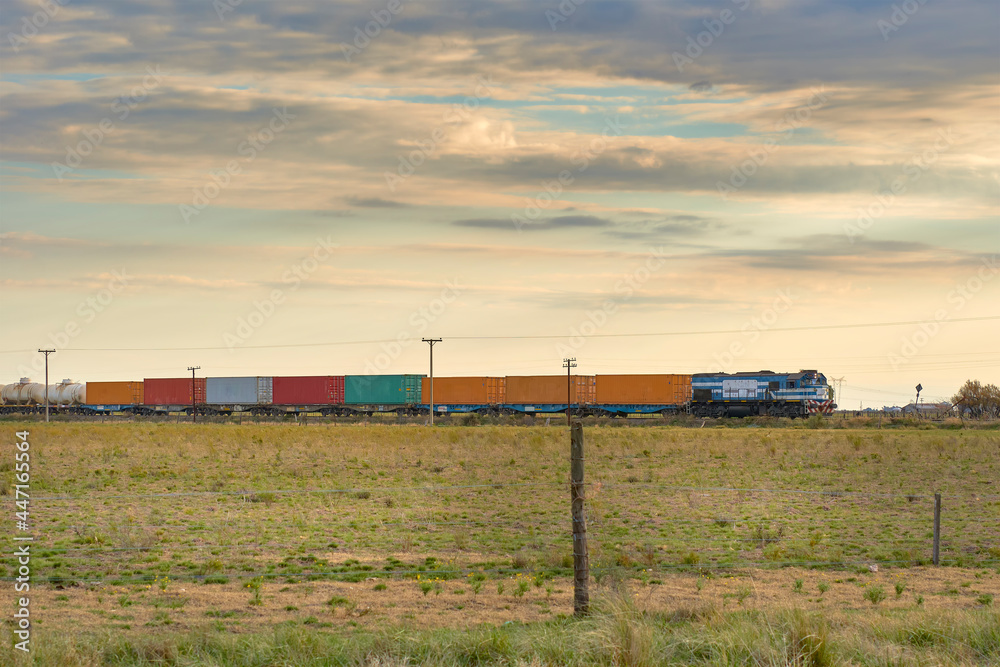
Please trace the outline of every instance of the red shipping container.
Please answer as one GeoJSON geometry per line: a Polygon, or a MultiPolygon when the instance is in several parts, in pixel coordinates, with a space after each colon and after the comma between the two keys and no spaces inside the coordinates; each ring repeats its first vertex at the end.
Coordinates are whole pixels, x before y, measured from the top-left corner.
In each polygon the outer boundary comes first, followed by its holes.
{"type": "MultiPolygon", "coordinates": [[[[192,378],[145,378],[144,383],[144,394],[143,401],[145,405],[173,405],[186,406],[192,404],[192,378]]],[[[197,404],[203,404],[206,399],[206,378],[196,378],[194,382],[195,395],[194,399],[197,404]]]]}
{"type": "Polygon", "coordinates": [[[273,381],[273,405],[335,405],[344,404],[345,376],[312,376],[282,377],[274,376],[273,381]]]}

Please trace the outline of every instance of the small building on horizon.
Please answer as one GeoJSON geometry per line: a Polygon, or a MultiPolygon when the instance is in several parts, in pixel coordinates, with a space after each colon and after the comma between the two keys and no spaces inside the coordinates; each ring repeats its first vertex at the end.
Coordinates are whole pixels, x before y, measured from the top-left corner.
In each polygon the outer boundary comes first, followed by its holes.
{"type": "Polygon", "coordinates": [[[916,404],[910,403],[899,410],[905,414],[912,414],[924,416],[942,416],[951,412],[953,408],[951,402],[929,403],[922,403],[916,404]]]}

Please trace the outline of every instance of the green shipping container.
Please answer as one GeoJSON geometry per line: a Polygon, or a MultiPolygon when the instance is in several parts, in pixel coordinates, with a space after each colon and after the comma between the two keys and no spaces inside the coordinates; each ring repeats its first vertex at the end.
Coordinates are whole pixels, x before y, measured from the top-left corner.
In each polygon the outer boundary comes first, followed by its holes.
{"type": "Polygon", "coordinates": [[[345,404],[352,405],[411,405],[420,403],[422,381],[423,375],[346,375],[345,380],[345,404]]]}

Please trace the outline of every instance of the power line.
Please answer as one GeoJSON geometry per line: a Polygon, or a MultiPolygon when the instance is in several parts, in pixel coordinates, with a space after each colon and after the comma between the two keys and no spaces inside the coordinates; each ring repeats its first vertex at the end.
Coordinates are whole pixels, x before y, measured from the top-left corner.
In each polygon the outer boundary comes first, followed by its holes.
{"type": "MultiPolygon", "coordinates": [[[[768,329],[762,333],[811,331],[917,325],[926,323],[927,319],[906,321],[805,326],[768,329]]],[[[731,334],[745,333],[743,329],[629,333],[615,333],[580,335],[585,338],[625,338],[731,334]]],[[[395,338],[378,339],[308,343],[296,343],[242,346],[242,349],[262,349],[340,346],[396,342],[395,338]]],[[[83,351],[90,352],[196,351],[221,350],[231,350],[226,346],[191,346],[183,347],[107,348],[65,348],[63,352],[83,351]]],[[[449,336],[449,340],[527,340],[566,339],[568,334],[558,334],[503,336],[449,336]]],[[[949,319],[942,323],[951,323],[995,320],[1000,319],[1000,315],[949,319]]],[[[29,349],[1,350],[0,354],[16,353],[34,351],[29,349]]]]}

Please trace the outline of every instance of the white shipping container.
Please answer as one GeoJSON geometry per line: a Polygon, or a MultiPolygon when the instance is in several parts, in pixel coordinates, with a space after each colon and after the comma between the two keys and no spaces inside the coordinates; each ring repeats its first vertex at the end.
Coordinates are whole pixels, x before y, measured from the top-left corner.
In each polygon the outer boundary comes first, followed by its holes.
{"type": "Polygon", "coordinates": [[[241,405],[272,404],[273,378],[269,376],[252,376],[250,377],[210,377],[206,379],[206,403],[212,405],[241,405]]]}

